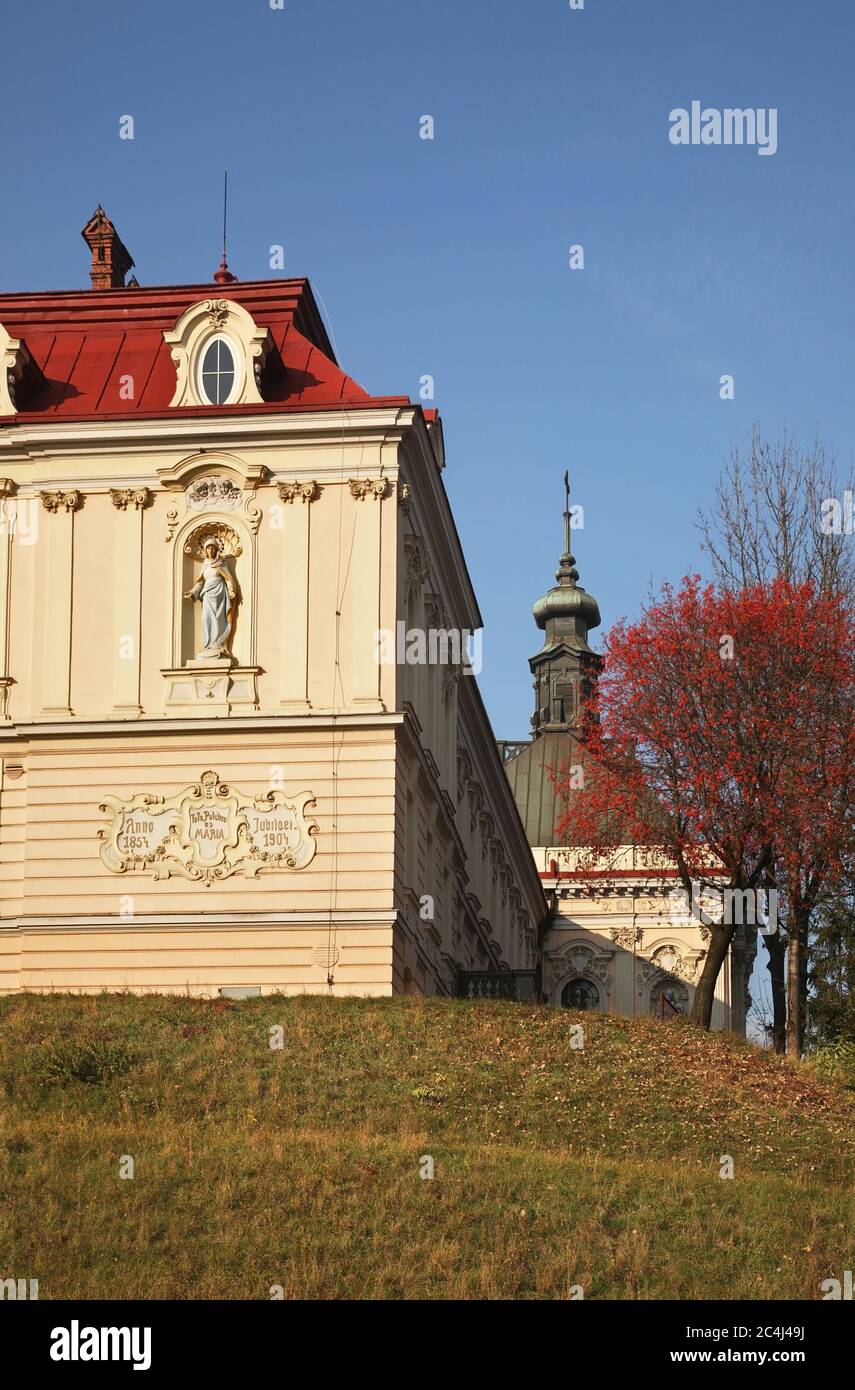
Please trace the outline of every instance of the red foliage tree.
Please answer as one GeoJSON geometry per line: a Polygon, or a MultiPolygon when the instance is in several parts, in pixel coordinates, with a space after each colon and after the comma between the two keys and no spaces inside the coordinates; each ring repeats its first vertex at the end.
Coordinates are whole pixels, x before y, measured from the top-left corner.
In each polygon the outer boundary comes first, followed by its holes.
{"type": "MultiPolygon", "coordinates": [[[[583,847],[580,867],[594,870],[612,862],[619,846],[633,843],[648,852],[650,866],[675,867],[685,891],[723,886],[742,891],[774,886],[784,892],[797,954],[809,911],[822,884],[852,856],[855,748],[855,630],[844,600],[780,581],[732,592],[722,592],[688,576],[678,591],[666,586],[635,623],[619,622],[607,636],[602,673],[586,713],[583,736],[585,789],[570,791],[567,772],[554,773],[557,789],[569,799],[569,809],[559,829],[563,840],[583,847]]],[[[693,1002],[691,1020],[709,1028],[716,982],[738,923],[709,922],[709,946],[693,1002]]]]}

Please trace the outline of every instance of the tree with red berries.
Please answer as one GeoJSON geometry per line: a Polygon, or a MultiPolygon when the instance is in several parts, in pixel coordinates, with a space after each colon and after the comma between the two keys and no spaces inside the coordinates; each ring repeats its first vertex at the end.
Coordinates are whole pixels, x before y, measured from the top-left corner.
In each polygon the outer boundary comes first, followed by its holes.
{"type": "MultiPolygon", "coordinates": [[[[845,602],[838,595],[818,593],[811,583],[763,582],[734,592],[704,585],[698,576],[686,578],[678,591],[668,586],[646,605],[636,623],[619,622],[606,637],[603,671],[586,711],[582,738],[587,768],[584,790],[570,791],[565,772],[554,773],[557,789],[570,800],[560,831],[563,840],[583,847],[580,867],[591,870],[609,865],[627,842],[642,847],[652,868],[675,868],[685,893],[723,887],[742,892],[779,886],[798,942],[823,883],[851,860],[853,849],[853,786],[855,782],[855,630],[845,602]]],[[[709,1028],[716,983],[738,923],[710,920],[708,950],[692,1004],[692,1021],[709,1028]]],[[[800,1041],[798,1000],[794,1000],[796,1037],[800,1041]]]]}

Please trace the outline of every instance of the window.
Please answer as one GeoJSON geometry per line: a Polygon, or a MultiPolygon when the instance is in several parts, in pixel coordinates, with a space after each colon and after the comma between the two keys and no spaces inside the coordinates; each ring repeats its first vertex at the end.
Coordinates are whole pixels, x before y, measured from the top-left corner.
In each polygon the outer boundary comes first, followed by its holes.
{"type": "Polygon", "coordinates": [[[590,1011],[599,1010],[600,1002],[600,993],[597,987],[591,982],[582,978],[576,978],[567,983],[562,990],[561,999],[561,1007],[590,1011]]]}
{"type": "Polygon", "coordinates": [[[200,374],[201,394],[212,405],[221,405],[228,402],[234,388],[236,372],[234,352],[228,342],[223,337],[216,337],[210,341],[202,356],[200,374]]]}
{"type": "Polygon", "coordinates": [[[666,980],[657,985],[651,990],[650,999],[650,1010],[653,1016],[663,1019],[671,1018],[684,1012],[687,1001],[687,992],[678,984],[666,980]]]}

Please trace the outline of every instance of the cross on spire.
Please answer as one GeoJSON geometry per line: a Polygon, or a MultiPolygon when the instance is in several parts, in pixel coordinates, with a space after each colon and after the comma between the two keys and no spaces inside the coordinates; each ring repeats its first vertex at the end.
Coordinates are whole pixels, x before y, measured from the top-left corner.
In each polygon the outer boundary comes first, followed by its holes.
{"type": "Polygon", "coordinates": [[[570,505],[569,472],[565,469],[564,478],[564,492],[565,496],[564,519],[564,553],[569,555],[570,547],[570,505]]]}

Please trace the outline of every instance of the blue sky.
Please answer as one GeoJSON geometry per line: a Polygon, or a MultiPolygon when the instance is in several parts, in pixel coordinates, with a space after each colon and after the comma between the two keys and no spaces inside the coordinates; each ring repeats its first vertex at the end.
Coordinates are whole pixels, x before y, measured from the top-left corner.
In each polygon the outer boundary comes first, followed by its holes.
{"type": "Polygon", "coordinates": [[[564,0],[287,0],[281,13],[262,0],[42,2],[5,8],[0,73],[7,123],[0,260],[6,290],[84,287],[88,255],[78,232],[99,201],[118,225],[145,284],[207,280],[219,260],[222,170],[230,168],[230,265],[242,279],[267,278],[269,245],[285,245],[285,275],[309,275],[327,309],[342,365],[372,392],[417,394],[421,375],[432,374],[447,436],[446,482],[485,619],[483,690],[498,737],[525,737],[532,703],[527,659],[540,645],[529,608],[551,582],[560,549],[561,476],[568,467],[586,526],[573,534],[582,583],[599,599],[605,625],[636,610],[649,585],[703,566],[694,521],[733,442],[745,439],[755,418],[770,436],[786,425],[808,440],[818,429],[846,467],[853,455],[853,153],[851,94],[855,7],[847,0],[590,0],[577,12],[564,0]],[[668,141],[668,113],[695,100],[711,107],[777,108],[779,150],[769,158],[748,147],[675,147],[668,141]],[[569,245],[584,245],[585,270],[568,268],[569,245]],[[735,377],[735,400],[718,398],[722,373],[735,377]],[[119,119],[134,115],[135,140],[119,140],[119,119]],[[435,140],[419,139],[419,117],[435,119],[435,140]]]}

